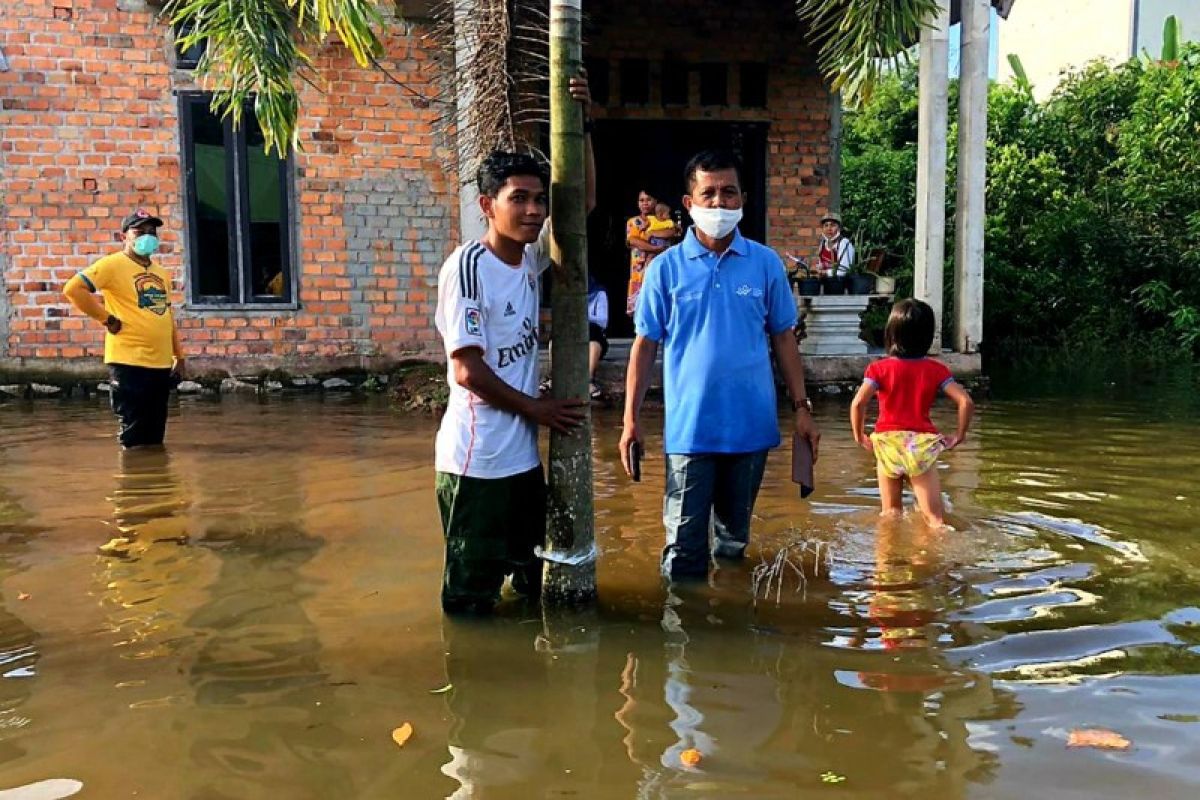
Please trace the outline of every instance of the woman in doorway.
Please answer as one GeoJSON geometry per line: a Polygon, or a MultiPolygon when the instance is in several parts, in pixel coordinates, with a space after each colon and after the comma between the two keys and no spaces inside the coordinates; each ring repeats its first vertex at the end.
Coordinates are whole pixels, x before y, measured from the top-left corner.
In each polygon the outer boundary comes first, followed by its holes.
{"type": "Polygon", "coordinates": [[[667,248],[651,243],[649,230],[656,203],[656,198],[643,189],[638,196],[638,215],[629,219],[626,224],[626,242],[631,254],[626,310],[626,314],[633,317],[637,296],[641,288],[645,270],[652,258],[667,248]]]}
{"type": "Polygon", "coordinates": [[[854,246],[844,234],[840,215],[830,212],[821,218],[822,232],[818,253],[818,261],[821,274],[832,276],[845,276],[854,262],[855,254],[854,246]]]}

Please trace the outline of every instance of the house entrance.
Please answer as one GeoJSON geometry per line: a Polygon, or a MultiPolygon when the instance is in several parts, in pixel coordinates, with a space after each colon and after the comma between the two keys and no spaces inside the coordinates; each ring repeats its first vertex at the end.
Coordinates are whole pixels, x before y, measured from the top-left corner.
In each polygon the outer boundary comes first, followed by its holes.
{"type": "MultiPolygon", "coordinates": [[[[589,270],[608,292],[610,310],[609,337],[632,337],[632,321],[624,314],[630,258],[625,242],[625,224],[628,218],[637,214],[637,193],[644,189],[682,213],[683,173],[687,162],[695,153],[708,148],[725,148],[735,153],[743,165],[743,189],[748,193],[741,230],[745,236],[762,242],[765,238],[766,142],[768,123],[697,121],[597,120],[592,138],[598,167],[597,206],[589,219],[589,270]]],[[[683,213],[685,229],[691,220],[683,213]]]]}

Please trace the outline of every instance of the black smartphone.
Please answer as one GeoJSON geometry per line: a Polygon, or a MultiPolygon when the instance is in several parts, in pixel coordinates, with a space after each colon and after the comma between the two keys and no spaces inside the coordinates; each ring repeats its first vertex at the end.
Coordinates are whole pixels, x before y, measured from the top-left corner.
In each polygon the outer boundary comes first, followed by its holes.
{"type": "Polygon", "coordinates": [[[642,454],[642,449],[640,444],[635,441],[630,446],[629,454],[631,469],[631,477],[634,482],[640,482],[641,474],[641,469],[640,465],[642,454]]]}

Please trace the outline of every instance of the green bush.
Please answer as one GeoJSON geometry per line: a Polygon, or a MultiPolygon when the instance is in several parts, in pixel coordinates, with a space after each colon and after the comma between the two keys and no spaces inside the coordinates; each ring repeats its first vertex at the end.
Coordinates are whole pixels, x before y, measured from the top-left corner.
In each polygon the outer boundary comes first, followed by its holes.
{"type": "Polygon", "coordinates": [[[844,220],[859,249],[859,256],[864,259],[870,250],[880,248],[886,250],[895,272],[911,269],[915,220],[915,192],[916,148],[911,144],[901,149],[889,149],[872,143],[856,154],[846,155],[843,159],[843,196],[844,220]]]}
{"type": "MultiPolygon", "coordinates": [[[[1200,46],[1190,45],[1171,63],[1135,60],[1115,67],[1099,61],[1066,76],[1046,102],[1038,104],[1025,86],[994,85],[990,87],[984,320],[986,352],[1005,357],[1021,352],[1050,352],[1064,347],[1101,355],[1134,348],[1195,358],[1200,351],[1200,171],[1200,46]]],[[[849,230],[870,247],[885,247],[904,269],[910,269],[914,242],[916,155],[916,70],[906,70],[879,87],[868,106],[846,114],[843,160],[843,210],[849,230]]],[[[951,130],[947,202],[948,243],[953,240],[954,134],[951,130]]],[[[946,283],[949,288],[952,268],[948,262],[946,283]]]]}

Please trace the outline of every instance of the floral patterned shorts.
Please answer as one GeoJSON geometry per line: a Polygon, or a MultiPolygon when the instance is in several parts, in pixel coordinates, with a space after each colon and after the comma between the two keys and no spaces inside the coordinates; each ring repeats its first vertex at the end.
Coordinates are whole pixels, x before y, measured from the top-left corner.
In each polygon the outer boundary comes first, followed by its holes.
{"type": "Polygon", "coordinates": [[[919,476],[932,468],[945,448],[945,443],[941,434],[921,433],[909,431],[889,431],[881,433],[874,433],[870,436],[877,462],[888,476],[894,478],[919,476]]]}

